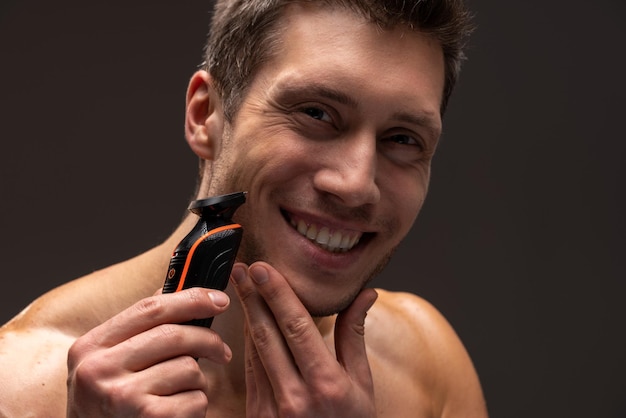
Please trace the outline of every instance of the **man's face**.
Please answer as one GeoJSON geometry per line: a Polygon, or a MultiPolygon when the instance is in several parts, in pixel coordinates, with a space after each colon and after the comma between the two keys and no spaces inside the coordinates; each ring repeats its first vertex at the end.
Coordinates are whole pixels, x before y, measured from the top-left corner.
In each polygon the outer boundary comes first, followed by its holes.
{"type": "Polygon", "coordinates": [[[239,190],[248,191],[247,203],[238,210],[235,219],[244,226],[244,239],[239,254],[241,261],[249,263],[259,260],[267,261],[281,272],[313,315],[327,315],[343,309],[366,283],[385,265],[390,255],[410,229],[424,201],[429,179],[431,161],[441,130],[440,107],[444,80],[443,56],[439,46],[424,35],[402,30],[384,31],[347,11],[315,9],[295,6],[288,11],[282,47],[277,57],[262,66],[232,124],[227,126],[220,154],[215,162],[211,190],[214,194],[239,190]]]}

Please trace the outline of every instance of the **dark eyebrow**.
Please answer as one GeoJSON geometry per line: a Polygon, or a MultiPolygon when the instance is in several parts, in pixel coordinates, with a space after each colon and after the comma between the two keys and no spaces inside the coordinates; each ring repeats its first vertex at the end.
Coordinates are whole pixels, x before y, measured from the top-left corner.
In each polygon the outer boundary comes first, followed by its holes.
{"type": "Polygon", "coordinates": [[[297,95],[300,96],[304,93],[305,94],[326,98],[348,106],[353,108],[357,108],[358,104],[354,98],[341,91],[325,85],[308,81],[304,83],[290,81],[286,81],[277,85],[276,87],[279,97],[289,97],[297,95]]]}
{"type": "Polygon", "coordinates": [[[436,139],[441,135],[441,124],[439,114],[429,113],[422,113],[418,114],[406,112],[398,112],[393,115],[393,119],[403,122],[421,127],[427,130],[432,137],[436,139]]]}

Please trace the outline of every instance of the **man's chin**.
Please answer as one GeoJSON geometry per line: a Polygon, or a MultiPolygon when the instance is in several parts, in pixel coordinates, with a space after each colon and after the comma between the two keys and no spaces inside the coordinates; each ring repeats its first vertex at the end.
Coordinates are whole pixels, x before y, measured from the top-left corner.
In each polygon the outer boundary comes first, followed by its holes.
{"type": "MultiPolygon", "coordinates": [[[[379,275],[389,262],[397,247],[395,247],[382,257],[374,268],[369,273],[362,276],[354,278],[353,286],[348,289],[344,287],[329,289],[326,294],[320,294],[320,288],[314,289],[304,289],[289,280],[289,273],[285,273],[285,277],[290,284],[297,296],[311,315],[313,317],[327,317],[340,313],[349,307],[358,295],[375,277],[379,275]]],[[[257,261],[262,260],[273,266],[280,272],[290,270],[287,268],[281,268],[280,263],[276,263],[262,251],[258,250],[262,247],[256,244],[252,238],[248,236],[248,240],[243,241],[238,254],[239,260],[249,265],[257,261]]],[[[315,278],[310,280],[315,283],[315,278]]]]}
{"type": "Polygon", "coordinates": [[[336,300],[330,301],[328,297],[323,301],[307,301],[307,297],[302,297],[298,295],[300,299],[312,317],[319,318],[331,316],[340,313],[349,307],[362,289],[358,289],[350,294],[344,294],[342,300],[336,300]]]}
{"type": "MultiPolygon", "coordinates": [[[[395,252],[395,248],[387,254],[386,254],[376,267],[362,283],[360,287],[351,291],[351,293],[346,292],[341,295],[334,295],[344,297],[333,302],[329,302],[325,305],[322,305],[318,302],[314,301],[308,302],[305,296],[298,295],[301,300],[309,312],[313,317],[323,317],[337,314],[343,311],[349,307],[361,291],[376,277],[382,272],[389,262],[393,253],[395,252]]],[[[332,298],[324,298],[328,300],[332,298]]]]}

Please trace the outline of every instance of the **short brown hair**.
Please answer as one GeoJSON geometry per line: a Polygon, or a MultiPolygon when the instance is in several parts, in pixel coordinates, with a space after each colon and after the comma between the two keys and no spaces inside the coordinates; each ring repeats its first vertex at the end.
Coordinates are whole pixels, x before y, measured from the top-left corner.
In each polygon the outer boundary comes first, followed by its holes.
{"type": "Polygon", "coordinates": [[[467,39],[473,28],[471,15],[461,0],[255,0],[218,0],[213,13],[211,29],[205,51],[204,67],[213,77],[216,89],[222,97],[226,119],[231,121],[236,113],[258,68],[271,57],[276,50],[276,43],[279,38],[281,26],[277,23],[286,6],[295,2],[319,3],[321,7],[343,7],[361,15],[382,28],[390,28],[403,25],[411,29],[430,35],[440,43],[443,51],[445,63],[445,80],[441,112],[443,114],[460,72],[461,64],[465,57],[463,50],[467,39]]]}

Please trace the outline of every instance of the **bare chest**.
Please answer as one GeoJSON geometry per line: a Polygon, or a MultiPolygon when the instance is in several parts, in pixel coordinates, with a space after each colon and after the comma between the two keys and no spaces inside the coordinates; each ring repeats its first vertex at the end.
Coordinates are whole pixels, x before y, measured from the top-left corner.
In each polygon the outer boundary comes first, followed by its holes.
{"type": "MultiPolygon", "coordinates": [[[[377,361],[372,361],[372,373],[374,377],[375,389],[375,396],[377,411],[377,418],[429,418],[437,416],[436,409],[432,397],[427,391],[417,385],[401,373],[393,373],[388,370],[377,369],[377,361]]],[[[212,391],[210,405],[206,415],[207,418],[246,418],[246,392],[224,389],[216,391],[212,391]]]]}

